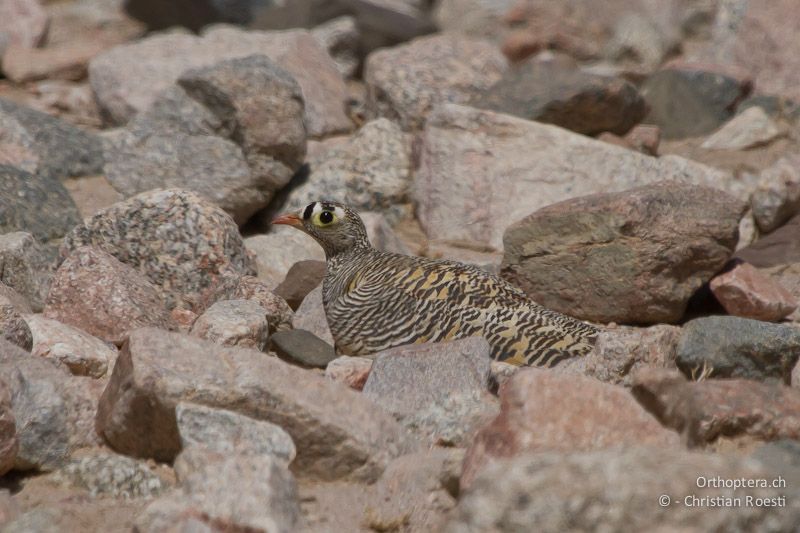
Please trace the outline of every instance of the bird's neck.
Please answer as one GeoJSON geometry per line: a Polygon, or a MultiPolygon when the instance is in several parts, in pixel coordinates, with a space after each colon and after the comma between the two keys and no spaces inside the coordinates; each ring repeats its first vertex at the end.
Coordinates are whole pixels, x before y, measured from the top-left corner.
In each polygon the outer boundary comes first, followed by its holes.
{"type": "Polygon", "coordinates": [[[375,251],[367,241],[366,245],[357,245],[340,252],[332,254],[326,254],[326,273],[323,284],[323,299],[324,303],[333,302],[340,296],[345,293],[350,282],[356,274],[358,269],[369,254],[375,251]]]}

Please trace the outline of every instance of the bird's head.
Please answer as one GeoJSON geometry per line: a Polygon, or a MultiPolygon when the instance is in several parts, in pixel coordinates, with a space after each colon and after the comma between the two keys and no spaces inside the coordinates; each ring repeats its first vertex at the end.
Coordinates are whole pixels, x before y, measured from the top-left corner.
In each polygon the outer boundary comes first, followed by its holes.
{"type": "Polygon", "coordinates": [[[271,224],[280,224],[292,226],[308,234],[320,244],[329,258],[341,253],[357,248],[370,247],[365,227],[361,219],[355,211],[339,203],[326,201],[317,201],[309,204],[304,208],[296,212],[283,214],[273,219],[271,224]]]}

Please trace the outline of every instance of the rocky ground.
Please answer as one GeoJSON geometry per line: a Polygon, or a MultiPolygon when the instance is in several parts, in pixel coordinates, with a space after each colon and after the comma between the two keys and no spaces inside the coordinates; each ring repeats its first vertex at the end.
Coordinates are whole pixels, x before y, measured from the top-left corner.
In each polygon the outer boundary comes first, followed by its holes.
{"type": "Polygon", "coordinates": [[[0,3],[0,492],[0,529],[5,532],[102,531],[428,532],[605,531],[795,531],[800,519],[800,75],[799,13],[793,0],[437,0],[297,0],[286,2],[187,0],[5,0],[0,3]],[[596,323],[603,329],[593,353],[550,370],[522,369],[491,361],[483,338],[399,348],[368,358],[337,356],[321,305],[322,251],[311,239],[290,228],[270,228],[271,216],[321,198],[343,201],[361,211],[373,243],[380,249],[464,261],[501,275],[547,307],[596,323]],[[725,480],[756,480],[735,489],[725,480]]]}

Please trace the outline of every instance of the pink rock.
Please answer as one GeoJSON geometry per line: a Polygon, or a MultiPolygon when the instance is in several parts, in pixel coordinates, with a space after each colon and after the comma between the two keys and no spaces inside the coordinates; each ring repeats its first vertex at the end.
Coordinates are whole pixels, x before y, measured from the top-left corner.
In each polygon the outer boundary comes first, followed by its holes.
{"type": "Polygon", "coordinates": [[[329,363],[325,370],[325,377],[334,381],[340,382],[356,390],[362,390],[368,378],[373,363],[371,359],[361,357],[341,356],[329,363]]]}
{"type": "Polygon", "coordinates": [[[55,274],[45,305],[44,316],[81,329],[101,339],[120,344],[130,330],[141,327],[152,326],[168,329],[172,326],[169,313],[160,292],[150,281],[137,271],[97,248],[87,246],[78,248],[64,261],[55,274]]]}
{"type": "Polygon", "coordinates": [[[30,48],[40,46],[44,40],[47,33],[48,17],[38,0],[3,0],[0,4],[0,34],[8,34],[8,45],[18,45],[30,48]]]}
{"type": "Polygon", "coordinates": [[[678,446],[680,441],[677,434],[662,427],[651,415],[646,412],[624,388],[603,383],[591,378],[563,375],[540,369],[525,369],[518,372],[500,391],[501,413],[477,434],[467,454],[461,479],[461,487],[469,486],[477,474],[489,463],[501,458],[513,457],[523,453],[553,451],[562,452],[586,451],[637,445],[671,447],[678,446]]]}
{"type": "Polygon", "coordinates": [[[654,156],[658,155],[658,148],[660,143],[661,135],[660,128],[655,125],[640,124],[635,126],[624,136],[624,140],[631,146],[638,151],[646,154],[654,156]]]}
{"type": "Polygon", "coordinates": [[[714,295],[730,315],[766,321],[778,321],[790,315],[798,306],[798,302],[789,291],[777,282],[748,263],[739,263],[731,270],[712,279],[710,283],[710,287],[714,295]]]}

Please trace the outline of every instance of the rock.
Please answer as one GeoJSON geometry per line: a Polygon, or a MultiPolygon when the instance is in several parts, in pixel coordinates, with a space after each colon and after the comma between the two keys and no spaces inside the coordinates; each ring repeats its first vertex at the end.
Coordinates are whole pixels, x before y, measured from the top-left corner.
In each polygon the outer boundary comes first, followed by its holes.
{"type": "Polygon", "coordinates": [[[491,112],[448,104],[440,107],[429,116],[422,136],[420,161],[412,192],[418,219],[430,239],[471,242],[501,249],[503,233],[508,226],[539,208],[584,194],[618,191],[663,180],[665,176],[681,181],[718,187],[744,199],[749,194],[727,174],[676,156],[653,158],[566,131],[556,127],[491,112]]]}
{"type": "Polygon", "coordinates": [[[225,346],[233,346],[264,351],[269,341],[269,327],[265,311],[255,300],[220,300],[211,305],[207,310],[194,321],[190,331],[191,335],[225,346]]]}
{"type": "Polygon", "coordinates": [[[132,121],[127,131],[112,137],[106,148],[106,172],[111,183],[126,197],[159,187],[179,187],[196,191],[229,212],[240,225],[257,211],[266,206],[275,192],[286,184],[301,165],[306,149],[306,134],[303,118],[304,101],[300,88],[292,76],[262,54],[226,60],[210,66],[185,71],[177,81],[178,85],[159,95],[149,109],[132,121]]]}
{"type": "Polygon", "coordinates": [[[706,149],[723,150],[744,150],[754,148],[768,144],[777,138],[788,133],[776,123],[759,107],[751,107],[734,117],[702,143],[701,147],[706,149]]]}
{"type": "Polygon", "coordinates": [[[0,8],[0,34],[3,34],[5,42],[10,45],[17,45],[29,48],[33,48],[42,45],[46,38],[48,23],[48,16],[38,0],[9,0],[3,2],[0,8]]]}
{"type": "Polygon", "coordinates": [[[792,371],[800,355],[800,330],[787,326],[736,317],[713,316],[698,318],[690,321],[683,327],[676,351],[676,364],[689,377],[696,378],[700,376],[709,377],[758,379],[779,378],[789,385],[792,371]]]}
{"type": "Polygon", "coordinates": [[[7,78],[19,84],[40,80],[49,80],[53,79],[79,81],[86,78],[88,64],[92,58],[108,49],[116,43],[110,43],[99,40],[82,38],[60,45],[34,49],[15,45],[8,46],[2,56],[3,71],[7,78]]]}
{"type": "Polygon", "coordinates": [[[407,203],[412,171],[411,140],[393,121],[382,118],[367,123],[354,135],[344,142],[331,141],[332,148],[309,155],[308,161],[310,172],[305,182],[289,190],[284,211],[298,210],[313,202],[322,199],[341,202],[359,211],[378,211],[393,215],[395,220],[400,217],[392,211],[397,209],[397,204],[407,203]]]}
{"type": "Polygon", "coordinates": [[[632,391],[637,400],[664,425],[680,432],[685,442],[692,447],[702,446],[723,437],[730,439],[745,438],[766,441],[785,439],[797,439],[800,432],[800,391],[774,383],[765,383],[744,379],[710,380],[689,383],[676,371],[661,369],[644,369],[635,376],[632,391]]]}
{"type": "Polygon", "coordinates": [[[370,117],[384,117],[397,122],[406,130],[422,129],[429,112],[437,105],[446,102],[465,103],[476,94],[488,89],[501,78],[507,63],[495,46],[488,42],[455,35],[435,35],[416,39],[412,42],[374,52],[367,57],[364,74],[364,79],[368,88],[367,108],[370,117]]]}
{"type": "Polygon", "coordinates": [[[774,2],[760,0],[755,2],[731,2],[720,5],[717,10],[710,39],[706,41],[692,54],[701,60],[712,61],[738,67],[751,75],[755,84],[761,93],[780,95],[796,99],[800,98],[798,87],[800,62],[798,54],[799,46],[790,38],[794,33],[796,18],[795,4],[790,0],[782,0],[774,2]]]}
{"type": "Polygon", "coordinates": [[[559,372],[577,372],[604,382],[627,387],[632,386],[632,377],[638,369],[643,367],[674,368],[678,340],[681,334],[681,328],[667,325],[657,325],[645,328],[620,326],[600,332],[597,337],[594,350],[584,357],[569,359],[559,364],[556,368],[559,372]]]}
{"type": "MultiPolygon", "coordinates": [[[[53,268],[49,252],[42,247],[31,234],[23,232],[14,232],[0,235],[0,281],[17,292],[29,302],[31,308],[37,312],[41,311],[50,286],[53,268]]],[[[23,312],[30,312],[23,309],[17,309],[23,312]]]]}
{"type": "Polygon", "coordinates": [[[515,0],[442,0],[435,5],[433,15],[439,29],[445,33],[462,33],[470,36],[491,39],[501,38],[505,32],[504,15],[516,4],[515,0]]]}
{"type": "Polygon", "coordinates": [[[362,390],[368,378],[373,362],[371,359],[362,357],[340,356],[330,362],[325,369],[325,377],[333,381],[342,383],[358,391],[362,390]]]}
{"type": "Polygon", "coordinates": [[[0,234],[22,231],[32,234],[34,238],[43,243],[59,239],[81,221],[77,208],[64,187],[57,179],[43,174],[32,174],[14,167],[0,164],[0,201],[4,208],[2,217],[0,217],[0,234]]]}
{"type": "Polygon", "coordinates": [[[216,453],[227,455],[243,455],[266,456],[279,460],[287,465],[293,461],[296,455],[296,450],[292,439],[280,426],[222,409],[215,409],[196,404],[182,402],[177,404],[175,413],[182,448],[198,446],[216,453]]]}
{"type": "Polygon", "coordinates": [[[205,32],[202,37],[176,33],[151,36],[131,44],[117,47],[93,59],[89,67],[90,80],[103,116],[112,124],[123,124],[135,114],[148,108],[160,92],[172,86],[186,70],[211,66],[221,61],[259,54],[264,55],[295,78],[302,91],[305,102],[305,121],[309,136],[318,137],[349,130],[352,125],[345,115],[346,87],[332,60],[307,31],[268,32],[244,31],[231,27],[215,27],[205,32]]]}
{"type": "Polygon", "coordinates": [[[322,340],[310,332],[300,329],[292,329],[292,330],[277,332],[271,339],[273,350],[281,357],[301,366],[313,368],[326,368],[329,363],[337,357],[332,345],[322,340]]]}
{"type": "Polygon", "coordinates": [[[800,215],[796,215],[782,226],[769,234],[762,237],[748,246],[737,251],[735,257],[758,268],[768,268],[800,262],[800,241],[797,237],[800,226],[800,215]]]}
{"type": "Polygon", "coordinates": [[[19,135],[16,139],[0,142],[3,154],[0,158],[0,162],[26,170],[30,173],[60,179],[101,173],[104,161],[101,141],[98,136],[59,119],[4,99],[0,98],[0,123],[4,127],[11,127],[19,135]],[[20,165],[20,160],[15,155],[21,152],[28,155],[29,163],[20,165]]]}
{"type": "Polygon", "coordinates": [[[202,294],[214,284],[222,273],[255,274],[254,260],[246,251],[237,227],[231,218],[219,208],[191,192],[175,189],[146,192],[102,210],[71,231],[65,238],[61,248],[61,256],[66,257],[74,249],[87,245],[98,247],[142,273],[165,294],[170,309],[183,302],[190,308],[196,306],[202,294]]]}
{"type": "Polygon", "coordinates": [[[680,441],[675,433],[661,427],[655,419],[637,404],[635,399],[623,388],[599,382],[589,377],[560,375],[544,370],[523,368],[500,390],[501,412],[494,420],[479,431],[467,453],[461,480],[461,488],[471,486],[479,472],[495,460],[523,455],[527,453],[588,451],[636,445],[664,448],[677,447],[680,441]]]}
{"type": "Polygon", "coordinates": [[[100,444],[94,429],[95,411],[103,385],[90,378],[74,377],[50,361],[35,357],[0,339],[0,372],[11,391],[12,409],[15,417],[19,446],[14,468],[21,470],[37,469],[42,470],[51,470],[63,464],[75,450],[100,444]]]}
{"type": "Polygon", "coordinates": [[[314,37],[333,59],[340,74],[345,78],[353,78],[360,64],[359,55],[359,43],[361,36],[355,17],[345,15],[335,18],[313,28],[311,32],[314,37]]]}
{"type": "Polygon", "coordinates": [[[18,346],[24,350],[30,352],[32,347],[32,337],[30,329],[21,315],[11,304],[0,304],[0,337],[18,346]]]}
{"type": "Polygon", "coordinates": [[[223,276],[216,285],[211,288],[207,294],[205,299],[201,302],[200,309],[207,310],[216,302],[228,300],[246,300],[258,304],[262,309],[265,315],[270,334],[292,328],[293,314],[291,309],[283,299],[272,292],[269,287],[256,278],[249,276],[237,276],[223,276]]]}
{"type": "Polygon", "coordinates": [[[307,295],[295,313],[292,324],[294,329],[307,330],[322,340],[331,345],[335,346],[335,342],[329,328],[323,304],[322,295],[322,283],[307,295]]]}
{"type": "MultiPolygon", "coordinates": [[[[11,395],[11,391],[8,384],[2,379],[0,379],[0,476],[5,475],[14,465],[19,444],[16,432],[16,426],[11,395]]],[[[5,522],[3,510],[0,506],[0,527],[5,522]]]]}
{"type": "Polygon", "coordinates": [[[127,455],[171,460],[181,448],[175,416],[175,406],[182,401],[192,401],[208,407],[235,409],[237,413],[276,424],[288,432],[298,448],[293,470],[318,479],[376,479],[391,457],[398,455],[410,445],[401,428],[368,400],[342,386],[252,350],[223,347],[189,337],[153,329],[141,329],[132,333],[122,350],[110,382],[101,399],[97,419],[97,429],[115,449],[127,455]],[[147,402],[148,410],[137,409],[141,402],[147,402]]]}
{"type": "Polygon", "coordinates": [[[191,469],[182,478],[179,492],[167,495],[149,505],[136,521],[135,530],[144,533],[166,531],[210,531],[214,530],[235,531],[263,531],[286,533],[297,530],[300,512],[295,481],[291,474],[281,462],[269,456],[225,456],[206,453],[194,461],[191,469]]]}
{"type": "Polygon", "coordinates": [[[756,460],[729,455],[716,455],[678,450],[633,447],[580,453],[544,453],[521,456],[489,466],[475,481],[471,489],[461,496],[458,507],[443,531],[449,533],[525,530],[535,523],[537,531],[551,533],[570,528],[577,531],[614,531],[618,530],[687,531],[767,529],[790,531],[800,516],[797,506],[792,501],[795,488],[764,488],[724,489],[718,480],[763,479],[769,483],[786,475],[785,471],[769,467],[756,460]],[[653,511],[644,514],[640,510],[651,506],[653,511]]]}
{"type": "Polygon", "coordinates": [[[742,202],[718,190],[672,181],[663,182],[618,193],[598,194],[570,200],[541,209],[509,227],[504,237],[505,254],[501,271],[503,277],[522,288],[533,300],[546,307],[584,319],[599,322],[647,323],[674,322],[682,318],[690,297],[729,261],[738,240],[738,224],[746,208],[742,202]]]}
{"type": "Polygon", "coordinates": [[[491,246],[481,245],[463,241],[432,240],[427,243],[425,251],[425,255],[430,258],[451,260],[475,266],[484,270],[494,275],[499,275],[503,254],[495,251],[491,246]]]}
{"type": "Polygon", "coordinates": [[[56,272],[44,308],[44,317],[75,327],[103,340],[120,345],[130,331],[140,327],[151,326],[169,329],[171,325],[169,312],[157,288],[144,276],[130,266],[122,263],[99,248],[85,246],[76,249],[69,255],[56,272]]]}
{"type": "Polygon", "coordinates": [[[56,478],[77,487],[87,490],[92,497],[100,496],[129,499],[136,498],[148,498],[156,496],[165,491],[168,486],[146,463],[124,456],[106,452],[71,459],[54,474],[56,478]]]}
{"type": "Polygon", "coordinates": [[[529,61],[508,70],[499,81],[485,92],[474,97],[469,104],[475,107],[512,115],[529,120],[552,124],[586,135],[594,135],[607,131],[622,135],[643,119],[647,111],[645,103],[633,84],[624,80],[595,75],[581,71],[572,61],[555,59],[551,61],[529,61]]]}
{"type": "Polygon", "coordinates": [[[680,48],[680,36],[676,32],[666,33],[655,20],[638,13],[630,13],[621,17],[613,27],[613,35],[606,45],[605,50],[605,55],[616,62],[642,68],[650,71],[658,67],[669,54],[680,48]]]}
{"type": "Polygon", "coordinates": [[[292,265],[300,261],[312,260],[322,262],[326,259],[323,250],[313,239],[294,228],[277,226],[279,227],[272,227],[269,233],[251,236],[244,239],[245,248],[256,257],[259,278],[278,285],[287,275],[292,265]]]}
{"type": "Polygon", "coordinates": [[[481,337],[472,337],[448,342],[402,346],[377,353],[364,389],[363,393],[389,412],[399,415],[408,415],[434,404],[443,402],[447,397],[457,394],[481,393],[488,390],[491,358],[488,342],[481,337]]]}
{"type": "Polygon", "coordinates": [[[293,264],[287,273],[283,281],[275,288],[274,293],[284,299],[293,310],[297,310],[306,296],[317,286],[322,283],[326,270],[326,265],[324,261],[310,260],[302,260],[293,264]]]}
{"type": "Polygon", "coordinates": [[[711,290],[715,297],[730,315],[772,322],[777,322],[791,314],[798,307],[798,303],[792,294],[766,274],[746,263],[737,263],[732,269],[713,278],[710,283],[711,290]]]}
{"type": "Polygon", "coordinates": [[[409,249],[391,227],[386,217],[382,213],[368,212],[359,212],[366,229],[368,237],[373,247],[379,250],[406,255],[412,255],[409,249]]]}
{"type": "Polygon", "coordinates": [[[16,291],[4,283],[0,282],[0,305],[6,305],[11,307],[19,313],[31,313],[32,311],[30,305],[26,299],[16,291]]]}
{"type": "Polygon", "coordinates": [[[754,217],[759,229],[764,233],[769,233],[777,229],[787,221],[800,212],[800,161],[800,156],[789,155],[780,159],[770,167],[761,172],[758,186],[753,192],[750,199],[754,217]]]}
{"type": "Polygon", "coordinates": [[[661,137],[661,131],[658,126],[646,124],[640,124],[635,126],[624,136],[624,140],[634,149],[646,155],[657,156],[661,137]]]}
{"type": "Polygon", "coordinates": [[[31,351],[32,355],[49,359],[67,368],[75,376],[88,376],[96,379],[106,377],[110,375],[117,357],[117,349],[113,346],[79,330],[57,321],[49,319],[37,314],[28,314],[23,317],[30,328],[33,343],[31,351]]]}
{"type": "Polygon", "coordinates": [[[752,88],[752,82],[737,72],[731,72],[714,65],[685,63],[673,63],[656,72],[645,81],[641,91],[649,107],[649,112],[644,119],[645,123],[659,125],[663,138],[674,139],[698,136],[710,133],[720,127],[732,117],[737,104],[747,96],[752,88]],[[675,113],[674,109],[681,109],[682,113],[675,113]]]}

